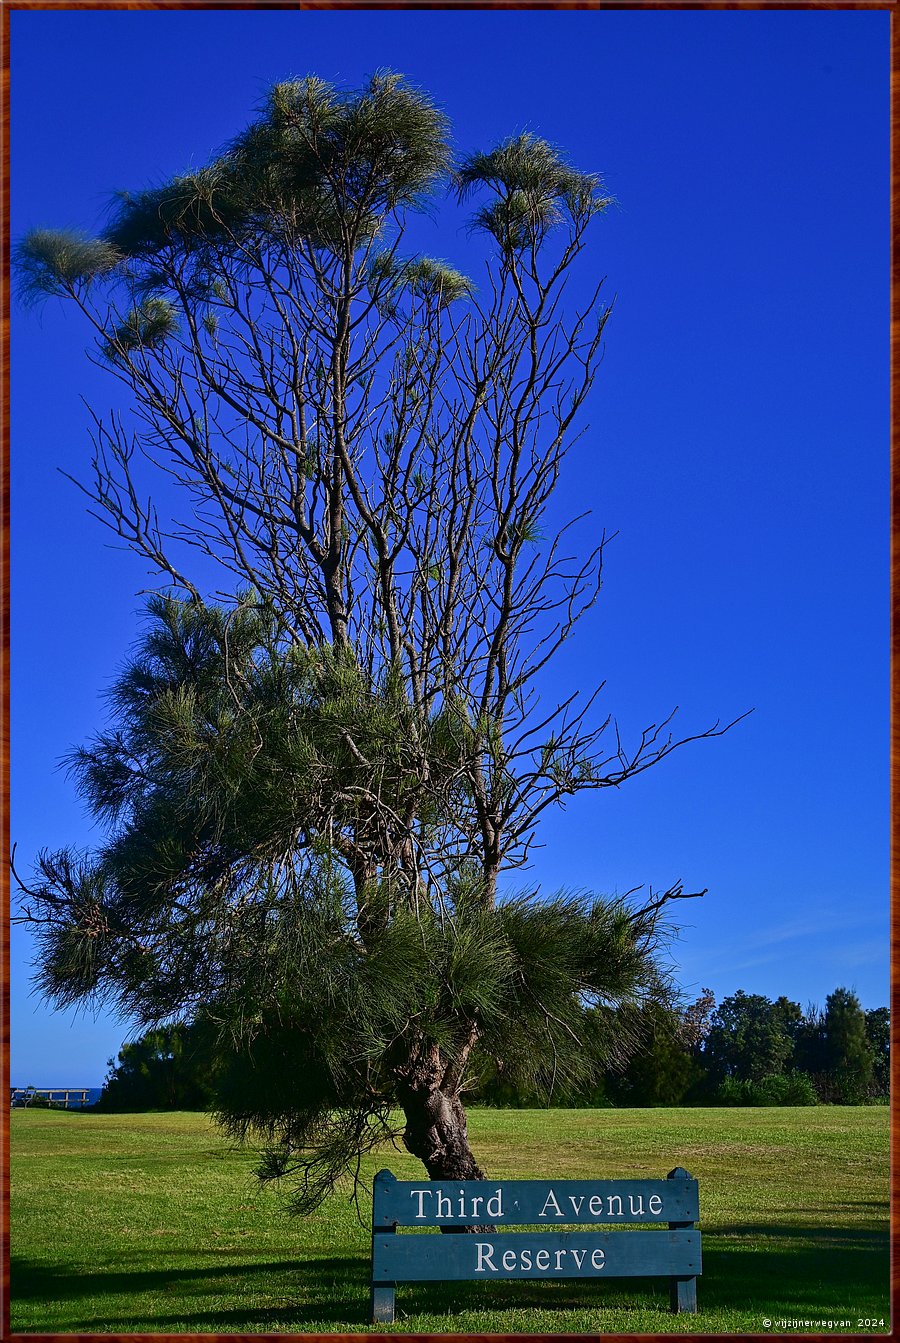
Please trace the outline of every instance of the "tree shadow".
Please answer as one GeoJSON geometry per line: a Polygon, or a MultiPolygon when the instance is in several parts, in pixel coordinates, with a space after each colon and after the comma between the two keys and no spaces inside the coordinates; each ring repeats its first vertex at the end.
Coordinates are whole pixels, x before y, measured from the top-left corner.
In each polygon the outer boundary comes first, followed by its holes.
{"type": "Polygon", "coordinates": [[[252,1333],[253,1324],[314,1321],[365,1323],[368,1298],[369,1260],[351,1256],[322,1257],[304,1262],[294,1259],[237,1260],[222,1254],[216,1264],[161,1268],[130,1267],[87,1273],[69,1270],[12,1256],[10,1263],[10,1294],[13,1301],[97,1301],[100,1307],[123,1309],[122,1298],[132,1298],[135,1308],[127,1314],[97,1313],[72,1322],[72,1331],[91,1332],[95,1330],[126,1332],[142,1327],[134,1321],[152,1315],[154,1331],[165,1332],[167,1324],[221,1325],[228,1330],[244,1322],[252,1333]],[[235,1280],[258,1283],[258,1293],[270,1296],[271,1304],[261,1308],[237,1304],[232,1308],[195,1309],[169,1314],[158,1313],[158,1296],[173,1293],[192,1303],[201,1303],[203,1298],[227,1291],[233,1296],[235,1280]],[[144,1306],[142,1298],[153,1295],[157,1300],[144,1306]]]}
{"type": "MultiPolygon", "coordinates": [[[[93,1312],[67,1326],[74,1332],[133,1332],[147,1327],[160,1332],[190,1329],[227,1332],[306,1331],[311,1325],[343,1325],[352,1330],[369,1329],[369,1259],[363,1254],[304,1259],[273,1258],[245,1259],[226,1252],[170,1249],[161,1253],[170,1259],[183,1253],[185,1266],[152,1267],[128,1266],[88,1274],[14,1257],[11,1261],[11,1294],[14,1302],[73,1302],[73,1318],[79,1303],[92,1299],[93,1312]],[[178,1296],[186,1306],[160,1313],[159,1297],[178,1296]],[[247,1284],[253,1303],[234,1300],[236,1281],[247,1284]],[[216,1262],[196,1263],[200,1255],[216,1255],[216,1262]],[[230,1306],[219,1305],[225,1293],[235,1302],[230,1306]]],[[[889,1237],[886,1229],[782,1225],[775,1223],[738,1223],[716,1227],[703,1237],[703,1274],[698,1283],[699,1310],[736,1310],[819,1318],[887,1310],[889,1278],[889,1237]]],[[[504,1282],[410,1283],[397,1286],[397,1320],[409,1321],[420,1315],[446,1318],[451,1329],[454,1314],[486,1311],[501,1313],[534,1309],[543,1311],[668,1309],[668,1280],[664,1278],[633,1279],[515,1280],[504,1282]]]]}
{"type": "Polygon", "coordinates": [[[888,1228],[830,1227],[771,1223],[741,1223],[718,1226],[703,1239],[702,1297],[709,1306],[744,1310],[756,1306],[767,1316],[778,1310],[795,1315],[846,1317],[861,1310],[870,1311],[876,1301],[882,1301],[886,1312],[890,1279],[890,1241],[888,1228]]]}
{"type": "MultiPolygon", "coordinates": [[[[66,1332],[144,1332],[151,1316],[153,1332],[197,1330],[231,1333],[265,1332],[276,1329],[302,1333],[311,1325],[342,1325],[353,1331],[372,1329],[369,1312],[370,1263],[367,1257],[338,1256],[305,1261],[290,1260],[224,1261],[214,1265],[146,1269],[130,1268],[85,1274],[16,1258],[11,1261],[11,1284],[13,1301],[71,1301],[74,1308],[66,1332]],[[256,1297],[265,1293],[270,1299],[265,1306],[240,1304],[202,1308],[202,1297],[234,1292],[234,1279],[252,1275],[259,1281],[256,1297]],[[178,1293],[187,1308],[160,1312],[157,1298],[169,1292],[178,1293]],[[76,1301],[94,1300],[99,1309],[78,1319],[76,1301]],[[130,1297],[133,1308],[124,1307],[130,1297]]],[[[454,1315],[467,1311],[513,1312],[531,1308],[563,1314],[572,1309],[608,1308],[612,1304],[647,1308],[656,1302],[662,1311],[669,1304],[667,1279],[616,1283],[615,1303],[608,1297],[612,1284],[594,1280],[422,1283],[400,1284],[397,1289],[397,1321],[423,1316],[446,1318],[451,1329],[454,1315]]]]}

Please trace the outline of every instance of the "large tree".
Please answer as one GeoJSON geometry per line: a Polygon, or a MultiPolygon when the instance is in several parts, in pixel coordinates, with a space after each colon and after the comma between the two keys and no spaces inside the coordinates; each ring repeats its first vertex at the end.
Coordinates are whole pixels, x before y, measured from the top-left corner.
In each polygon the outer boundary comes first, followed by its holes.
{"type": "Polygon", "coordinates": [[[882,1007],[865,1011],[865,1022],[866,1036],[872,1052],[875,1090],[878,1095],[888,1095],[890,1091],[890,1008],[882,1007]]]}
{"type": "Polygon", "coordinates": [[[95,419],[92,508],[171,589],[152,603],[153,626],[115,690],[113,725],[72,760],[79,783],[110,835],[94,854],[44,853],[25,905],[40,934],[39,982],[58,1003],[101,998],[147,1023],[202,1009],[220,1023],[225,1054],[220,1112],[236,1132],[261,1131],[272,1141],[266,1171],[301,1170],[300,1206],[308,1206],[387,1129],[391,1105],[404,1111],[404,1141],[434,1176],[478,1177],[460,1098],[480,1056],[552,1081],[580,1067],[579,1033],[589,1012],[666,996],[657,960],[662,909],[681,887],[638,905],[589,898],[497,899],[500,872],[525,865],[541,814],[580,790],[616,787],[704,732],[676,739],[668,717],[628,744],[594,708],[598,686],[562,693],[547,675],[550,662],[599,593],[603,537],[579,559],[551,498],[597,369],[609,309],[585,245],[608,200],[598,177],[572,168],[552,145],[526,133],[451,166],[446,120],[422,92],[385,73],[350,94],[312,78],[275,85],[259,117],[208,166],[153,189],[123,195],[101,236],[35,230],[17,249],[24,293],[69,298],[95,330],[95,359],[125,386],[129,409],[95,419]],[[447,182],[459,202],[475,201],[470,221],[478,284],[450,265],[403,249],[411,217],[434,206],[447,182]],[[166,475],[188,512],[162,519],[144,481],[166,475]]]}
{"type": "Polygon", "coordinates": [[[839,1100],[844,1103],[858,1103],[869,1098],[874,1090],[875,1072],[875,1052],[868,1037],[866,1017],[856,994],[847,988],[839,987],[827,996],[824,1014],[824,1050],[827,1076],[839,1100]]]}
{"type": "Polygon", "coordinates": [[[702,1058],[711,1078],[715,1083],[730,1078],[737,1081],[758,1082],[769,1076],[784,1073],[793,1063],[796,1037],[802,1026],[803,1014],[800,1006],[783,996],[774,1002],[761,994],[748,994],[739,989],[735,994],[725,998],[713,1013],[709,1030],[704,1040],[702,1058]]]}
{"type": "Polygon", "coordinates": [[[193,1024],[174,1022],[146,1032],[138,1039],[123,1043],[116,1059],[108,1059],[109,1070],[97,1106],[101,1111],[128,1112],[154,1110],[208,1110],[214,1100],[212,1061],[214,1054],[215,1028],[201,1019],[193,1024]]]}

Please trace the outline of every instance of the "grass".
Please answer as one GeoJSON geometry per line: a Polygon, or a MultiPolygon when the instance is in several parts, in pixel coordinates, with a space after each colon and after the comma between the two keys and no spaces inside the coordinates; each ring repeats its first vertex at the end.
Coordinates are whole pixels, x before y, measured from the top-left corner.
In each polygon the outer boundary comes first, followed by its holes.
{"type": "MultiPolygon", "coordinates": [[[[469,1126],[474,1148],[493,1178],[663,1177],[675,1164],[687,1167],[700,1181],[704,1273],[698,1284],[699,1315],[670,1316],[666,1280],[411,1284],[397,1287],[397,1323],[374,1331],[433,1333],[742,1333],[778,1332],[888,1333],[888,1109],[823,1107],[806,1109],[575,1111],[473,1111],[469,1126]],[[778,1325],[799,1318],[813,1323],[805,1328],[778,1325]]],[[[367,1331],[369,1241],[345,1190],[305,1222],[287,1218],[275,1190],[259,1188],[252,1175],[253,1153],[229,1148],[205,1116],[179,1113],[115,1116],[19,1109],[12,1113],[11,1302],[15,1332],[310,1333],[367,1331]]],[[[367,1179],[385,1164],[400,1178],[422,1177],[421,1167],[406,1154],[389,1149],[364,1167],[367,1179]]]]}

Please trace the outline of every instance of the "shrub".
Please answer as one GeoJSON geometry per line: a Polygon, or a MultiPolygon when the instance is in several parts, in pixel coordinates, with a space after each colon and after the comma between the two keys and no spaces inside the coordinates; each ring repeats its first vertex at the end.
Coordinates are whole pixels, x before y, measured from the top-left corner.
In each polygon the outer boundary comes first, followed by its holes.
{"type": "Polygon", "coordinates": [[[794,1072],[784,1075],[770,1074],[755,1082],[727,1078],[720,1084],[715,1097],[715,1103],[728,1106],[804,1106],[818,1104],[818,1099],[812,1081],[806,1073],[794,1072]]]}

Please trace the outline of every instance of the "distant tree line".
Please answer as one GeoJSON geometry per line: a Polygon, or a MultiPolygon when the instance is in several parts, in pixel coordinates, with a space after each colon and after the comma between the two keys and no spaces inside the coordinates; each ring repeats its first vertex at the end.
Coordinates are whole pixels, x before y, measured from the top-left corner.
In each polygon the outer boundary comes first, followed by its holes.
{"type": "MultiPolygon", "coordinates": [[[[839,987],[827,997],[824,1009],[812,1005],[805,1010],[784,995],[776,1000],[741,990],[717,1003],[710,990],[680,1010],[658,1008],[624,1016],[619,1027],[635,1041],[629,1062],[616,1070],[607,1069],[600,1084],[586,1090],[555,1087],[550,1093],[524,1090],[497,1069],[484,1074],[469,1101],[476,1104],[513,1107],[544,1106],[658,1107],[684,1105],[754,1106],[877,1103],[888,1096],[890,1016],[887,1006],[865,1011],[853,991],[839,987]]],[[[149,1031],[138,1040],[124,1044],[116,1062],[112,1059],[98,1108],[111,1111],[216,1109],[215,1032],[201,1019],[193,1023],[180,1022],[149,1031]]],[[[610,1025],[599,1008],[596,1023],[599,1049],[610,1025]]],[[[588,1035],[583,1046],[590,1051],[593,1042],[588,1035]]]]}
{"type": "MultiPolygon", "coordinates": [[[[855,993],[840,987],[827,997],[824,1009],[812,1005],[805,1010],[784,995],[776,1000],[740,990],[718,1003],[709,989],[682,1011],[655,1010],[644,1015],[640,1043],[623,1069],[605,1073],[602,1086],[586,1097],[570,1096],[556,1103],[634,1107],[688,1105],[796,1105],[873,1103],[887,1097],[889,1089],[889,1008],[864,1011],[855,993]]],[[[502,1082],[485,1090],[485,1098],[497,1103],[522,1103],[503,1095],[502,1082]]]]}
{"type": "Polygon", "coordinates": [[[215,1090],[214,1033],[203,1020],[192,1023],[178,1022],[150,1030],[137,1040],[123,1044],[117,1059],[108,1059],[109,1070],[96,1109],[117,1112],[131,1112],[149,1110],[211,1110],[215,1108],[215,1090]]]}

